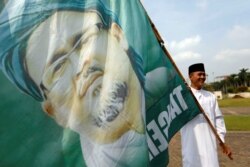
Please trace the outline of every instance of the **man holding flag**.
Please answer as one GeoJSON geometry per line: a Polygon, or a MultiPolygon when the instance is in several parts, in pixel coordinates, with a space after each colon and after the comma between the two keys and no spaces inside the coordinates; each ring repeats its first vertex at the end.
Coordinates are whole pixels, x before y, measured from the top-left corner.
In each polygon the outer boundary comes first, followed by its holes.
{"type": "MultiPolygon", "coordinates": [[[[186,124],[181,130],[182,155],[183,163],[183,167],[219,167],[217,152],[217,148],[216,137],[208,123],[203,114],[202,113],[197,116],[191,121],[186,124]]],[[[206,75],[204,65],[203,63],[197,63],[189,66],[188,72],[191,83],[191,89],[199,103],[202,107],[204,111],[205,116],[208,118],[212,125],[216,130],[222,142],[225,143],[225,139],[226,129],[224,121],[223,116],[219,108],[215,95],[207,91],[202,89],[206,79],[206,75]]],[[[231,152],[229,148],[227,148],[224,153],[225,153],[231,157],[231,152]]]]}

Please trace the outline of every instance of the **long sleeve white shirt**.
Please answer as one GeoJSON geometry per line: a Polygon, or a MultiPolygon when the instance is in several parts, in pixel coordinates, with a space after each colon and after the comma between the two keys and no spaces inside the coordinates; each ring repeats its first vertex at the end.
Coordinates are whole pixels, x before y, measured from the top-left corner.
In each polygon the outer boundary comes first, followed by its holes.
{"type": "MultiPolygon", "coordinates": [[[[181,129],[181,133],[182,153],[183,167],[218,167],[219,165],[217,151],[217,147],[215,135],[213,133],[207,122],[202,114],[198,114],[194,119],[189,122],[181,129]]],[[[216,128],[217,132],[224,143],[224,138],[226,131],[224,120],[216,99],[214,95],[210,92],[203,90],[196,90],[191,88],[193,93],[213,125],[216,128]]]]}

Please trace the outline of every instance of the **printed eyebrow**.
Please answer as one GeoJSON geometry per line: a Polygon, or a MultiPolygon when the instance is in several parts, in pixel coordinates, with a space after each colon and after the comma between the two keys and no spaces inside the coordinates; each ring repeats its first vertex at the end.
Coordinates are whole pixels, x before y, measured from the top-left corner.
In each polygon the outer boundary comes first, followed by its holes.
{"type": "Polygon", "coordinates": [[[82,39],[84,39],[84,37],[87,38],[89,37],[85,37],[85,34],[87,34],[88,30],[94,26],[96,26],[99,30],[100,32],[100,30],[105,28],[103,24],[104,23],[97,23],[87,28],[83,31],[78,33],[75,35],[74,36],[72,41],[72,45],[74,49],[75,48],[77,49],[82,39]]]}
{"type": "MultiPolygon", "coordinates": [[[[73,47],[69,52],[63,51],[65,50],[59,51],[55,54],[54,55],[52,59],[50,60],[49,64],[52,64],[59,59],[67,54],[69,54],[76,49],[77,49],[82,39],[88,30],[88,29],[92,27],[93,26],[89,27],[84,31],[79,33],[78,33],[72,37],[72,43],[71,43],[73,47]]],[[[103,25],[102,23],[96,23],[98,24],[94,24],[94,26],[97,26],[99,30],[105,27],[103,25]]]]}
{"type": "Polygon", "coordinates": [[[62,57],[66,55],[71,53],[72,51],[78,47],[80,42],[83,35],[83,33],[79,33],[73,36],[75,37],[71,38],[74,39],[71,41],[74,41],[70,44],[73,46],[71,50],[68,52],[67,52],[64,50],[63,49],[58,51],[54,54],[52,59],[51,59],[49,63],[52,64],[62,57]]]}
{"type": "Polygon", "coordinates": [[[57,51],[59,52],[55,53],[49,63],[50,65],[57,61],[59,59],[67,54],[67,52],[65,51],[57,51]]]}
{"type": "Polygon", "coordinates": [[[79,43],[82,38],[84,33],[80,33],[76,34],[73,38],[73,40],[72,44],[73,48],[78,48],[79,47],[79,43]]]}

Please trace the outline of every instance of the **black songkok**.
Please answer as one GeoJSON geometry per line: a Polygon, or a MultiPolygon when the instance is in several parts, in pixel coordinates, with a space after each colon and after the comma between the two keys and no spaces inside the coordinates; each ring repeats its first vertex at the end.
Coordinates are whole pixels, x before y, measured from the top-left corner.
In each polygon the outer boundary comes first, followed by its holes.
{"type": "Polygon", "coordinates": [[[189,71],[188,71],[190,75],[192,72],[201,71],[205,72],[204,64],[202,63],[198,63],[196,64],[190,65],[189,67],[189,71]]]}

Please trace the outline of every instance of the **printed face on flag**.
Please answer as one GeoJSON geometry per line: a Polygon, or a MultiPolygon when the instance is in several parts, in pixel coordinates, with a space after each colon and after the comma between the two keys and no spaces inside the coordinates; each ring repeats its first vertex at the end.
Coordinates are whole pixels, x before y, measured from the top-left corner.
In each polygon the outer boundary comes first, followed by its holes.
{"type": "Polygon", "coordinates": [[[109,27],[105,27],[99,14],[95,11],[87,12],[61,11],[55,13],[37,27],[33,32],[28,41],[26,51],[25,61],[29,75],[33,80],[43,91],[45,98],[43,105],[44,110],[57,121],[57,123],[65,127],[69,127],[80,134],[89,137],[94,141],[100,143],[109,143],[116,140],[129,130],[133,130],[143,134],[143,125],[141,115],[141,86],[133,70],[127,53],[128,47],[128,43],[121,29],[115,22],[109,27]]]}

